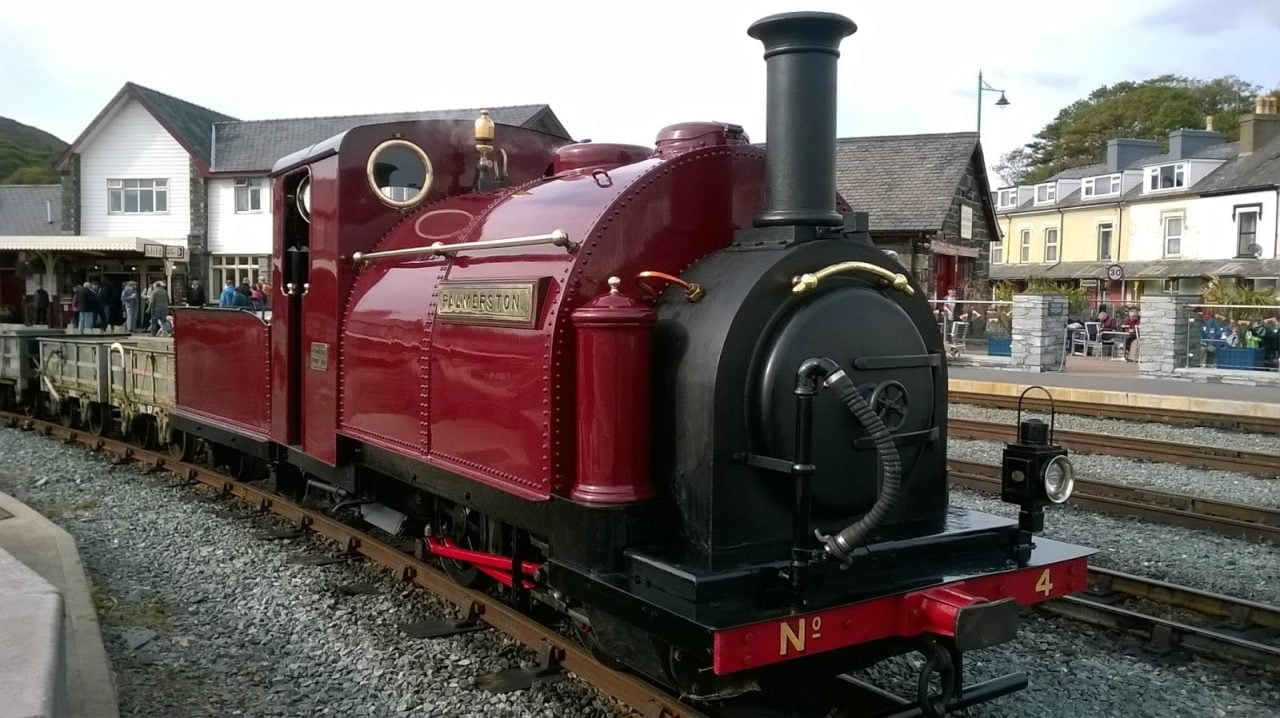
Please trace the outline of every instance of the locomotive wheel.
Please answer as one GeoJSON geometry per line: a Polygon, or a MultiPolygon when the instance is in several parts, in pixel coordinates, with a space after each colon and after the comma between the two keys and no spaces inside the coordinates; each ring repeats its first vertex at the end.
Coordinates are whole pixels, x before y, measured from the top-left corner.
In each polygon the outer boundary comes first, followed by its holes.
{"type": "Polygon", "coordinates": [[[111,409],[107,406],[95,403],[88,406],[87,426],[91,433],[96,436],[103,436],[107,434],[109,420],[111,409]]]}
{"type": "MultiPolygon", "coordinates": [[[[481,514],[461,505],[454,505],[448,513],[449,520],[446,535],[461,547],[476,550],[486,550],[485,538],[488,533],[488,519],[481,514]]],[[[490,584],[493,580],[471,564],[453,559],[441,558],[441,565],[446,574],[456,583],[471,588],[479,588],[490,584]]]]}
{"type": "Polygon", "coordinates": [[[195,439],[185,432],[175,429],[171,429],[169,433],[169,438],[167,449],[169,456],[176,461],[190,462],[194,455],[194,451],[195,439]]]}

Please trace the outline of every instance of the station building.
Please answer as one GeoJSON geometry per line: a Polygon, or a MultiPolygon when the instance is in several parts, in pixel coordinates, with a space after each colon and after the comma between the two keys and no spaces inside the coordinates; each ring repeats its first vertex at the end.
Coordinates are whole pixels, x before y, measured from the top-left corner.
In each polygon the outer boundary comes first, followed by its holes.
{"type": "MultiPolygon", "coordinates": [[[[42,286],[55,306],[68,305],[74,286],[90,278],[104,277],[117,286],[133,278],[142,286],[165,278],[179,302],[190,278],[201,278],[214,296],[227,278],[239,282],[268,277],[272,240],[270,169],[278,158],[362,124],[415,119],[475,119],[481,108],[342,116],[243,121],[220,112],[129,82],[109,101],[60,158],[61,185],[0,188],[0,305],[3,314],[21,322],[30,296],[42,286]]],[[[522,126],[565,137],[570,135],[546,104],[487,108],[498,123],[522,126]]]]}

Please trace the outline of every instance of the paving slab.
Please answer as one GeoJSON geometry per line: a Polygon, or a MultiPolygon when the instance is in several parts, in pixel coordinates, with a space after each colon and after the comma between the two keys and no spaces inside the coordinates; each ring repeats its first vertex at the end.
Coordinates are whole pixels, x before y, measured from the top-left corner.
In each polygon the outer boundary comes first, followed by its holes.
{"type": "Polygon", "coordinates": [[[5,493],[0,493],[0,718],[118,718],[118,704],[109,663],[101,635],[90,587],[73,537],[34,510],[5,493]]]}

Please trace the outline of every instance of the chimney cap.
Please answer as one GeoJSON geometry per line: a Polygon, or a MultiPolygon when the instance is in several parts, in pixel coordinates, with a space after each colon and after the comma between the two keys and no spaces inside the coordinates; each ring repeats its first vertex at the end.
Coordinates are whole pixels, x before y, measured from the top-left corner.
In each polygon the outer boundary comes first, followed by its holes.
{"type": "Polygon", "coordinates": [[[1278,114],[1280,102],[1276,97],[1269,95],[1259,95],[1255,100],[1255,114],[1263,115],[1264,114],[1278,114]]]}

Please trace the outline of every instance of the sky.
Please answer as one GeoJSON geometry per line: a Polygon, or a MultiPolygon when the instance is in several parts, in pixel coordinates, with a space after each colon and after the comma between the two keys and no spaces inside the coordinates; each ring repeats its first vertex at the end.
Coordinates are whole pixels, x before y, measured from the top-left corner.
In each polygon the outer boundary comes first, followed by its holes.
{"type": "Polygon", "coordinates": [[[1027,141],[1064,106],[1104,84],[1171,73],[1206,78],[1232,74],[1269,89],[1280,86],[1280,0],[1074,0],[1052,3],[1017,1],[784,2],[748,0],[712,2],[433,2],[367,3],[227,2],[190,4],[136,0],[125,3],[0,1],[0,114],[72,141],[128,80],[243,119],[255,119],[548,103],[575,138],[650,144],[660,127],[689,119],[741,123],[755,142],[765,136],[765,71],[760,45],[744,32],[753,21],[772,12],[821,9],[847,15],[860,29],[844,42],[839,67],[838,130],[841,136],[971,131],[976,129],[978,71],[992,86],[1006,90],[1010,106],[995,108],[998,93],[983,94],[982,139],[989,167],[1003,153],[1027,141]]]}

